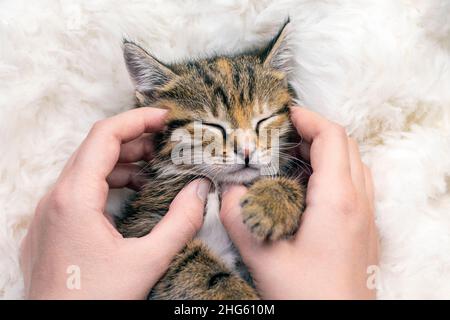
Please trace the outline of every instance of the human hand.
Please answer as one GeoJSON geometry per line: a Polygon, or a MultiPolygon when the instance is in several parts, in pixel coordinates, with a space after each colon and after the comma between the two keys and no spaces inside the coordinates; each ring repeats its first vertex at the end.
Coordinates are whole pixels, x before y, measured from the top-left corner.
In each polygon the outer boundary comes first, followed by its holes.
{"type": "Polygon", "coordinates": [[[257,289],[264,299],[364,299],[375,298],[376,292],[367,287],[367,267],[378,263],[378,238],[374,218],[374,209],[373,188],[370,170],[362,163],[356,142],[347,136],[343,128],[324,119],[315,113],[295,106],[291,111],[291,119],[298,132],[310,146],[306,153],[304,148],[301,153],[310,160],[313,171],[308,184],[305,210],[298,233],[292,239],[273,242],[258,242],[242,222],[240,200],[246,192],[246,187],[233,186],[223,194],[221,216],[222,221],[232,240],[239,250],[254,279],[257,289]]]}
{"type": "Polygon", "coordinates": [[[209,186],[207,181],[197,180],[186,186],[173,201],[167,214],[151,233],[141,238],[123,238],[112,225],[105,212],[105,204],[110,187],[138,186],[141,182],[136,174],[139,168],[131,163],[148,157],[151,153],[151,145],[145,133],[161,130],[164,125],[165,110],[151,108],[138,108],[99,122],[93,127],[86,138],[69,160],[53,188],[44,196],[37,207],[33,221],[22,244],[21,257],[21,265],[24,275],[26,297],[32,299],[143,299],[166,270],[173,258],[197,232],[202,224],[204,204],[209,186]],[[69,266],[75,266],[80,272],[80,289],[72,288],[67,285],[69,266]]]}

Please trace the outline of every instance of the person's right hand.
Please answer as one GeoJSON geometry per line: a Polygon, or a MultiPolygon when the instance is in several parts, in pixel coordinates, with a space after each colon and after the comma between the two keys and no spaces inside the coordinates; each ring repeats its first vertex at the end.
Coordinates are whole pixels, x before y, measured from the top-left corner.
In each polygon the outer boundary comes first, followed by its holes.
{"type": "Polygon", "coordinates": [[[258,291],[263,299],[363,299],[374,298],[376,294],[375,290],[370,290],[367,285],[367,267],[378,263],[378,237],[374,220],[373,197],[373,186],[369,169],[362,163],[356,142],[349,138],[343,128],[324,119],[315,113],[299,107],[292,107],[291,112],[291,119],[298,132],[311,147],[308,154],[313,170],[307,189],[306,209],[303,215],[299,230],[294,238],[270,243],[257,241],[243,223],[241,213],[240,200],[246,192],[246,187],[232,186],[223,195],[221,215],[222,221],[232,240],[237,247],[255,282],[258,291]]]}

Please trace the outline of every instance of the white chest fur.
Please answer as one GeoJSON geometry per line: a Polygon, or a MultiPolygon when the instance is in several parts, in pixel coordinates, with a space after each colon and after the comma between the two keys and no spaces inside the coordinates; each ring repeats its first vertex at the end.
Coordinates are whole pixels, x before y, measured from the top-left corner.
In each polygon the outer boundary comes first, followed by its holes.
{"type": "Polygon", "coordinates": [[[211,250],[215,254],[222,259],[223,262],[230,268],[234,270],[237,257],[236,251],[225,229],[222,224],[219,216],[220,206],[219,196],[217,192],[209,194],[207,199],[206,212],[204,219],[204,223],[196,238],[202,240],[211,250]]]}

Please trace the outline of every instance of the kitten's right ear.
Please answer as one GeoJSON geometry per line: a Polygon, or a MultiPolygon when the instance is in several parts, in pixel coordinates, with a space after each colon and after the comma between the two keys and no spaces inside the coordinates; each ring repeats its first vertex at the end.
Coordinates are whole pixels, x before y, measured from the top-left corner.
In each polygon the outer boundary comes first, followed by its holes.
{"type": "Polygon", "coordinates": [[[177,77],[175,73],[166,66],[151,55],[138,45],[128,40],[123,40],[123,54],[128,71],[135,86],[137,91],[146,94],[150,94],[155,90],[162,87],[173,79],[177,77]]]}
{"type": "Polygon", "coordinates": [[[278,33],[272,40],[268,46],[262,53],[262,58],[264,66],[269,66],[274,69],[288,74],[292,69],[292,62],[293,56],[292,49],[290,43],[289,36],[292,32],[292,24],[288,18],[278,33]]]}

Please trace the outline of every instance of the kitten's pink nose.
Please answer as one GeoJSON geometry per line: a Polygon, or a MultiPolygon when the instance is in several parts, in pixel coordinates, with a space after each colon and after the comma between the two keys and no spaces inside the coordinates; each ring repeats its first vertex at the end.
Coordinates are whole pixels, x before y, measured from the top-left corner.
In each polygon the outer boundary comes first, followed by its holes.
{"type": "Polygon", "coordinates": [[[249,148],[244,148],[243,150],[243,154],[245,158],[249,158],[250,152],[249,148]]]}
{"type": "Polygon", "coordinates": [[[245,164],[247,166],[249,165],[250,155],[250,151],[248,147],[247,147],[243,149],[243,152],[245,164]]]}
{"type": "Polygon", "coordinates": [[[238,157],[236,158],[240,163],[245,164],[246,168],[250,166],[250,162],[255,151],[256,147],[255,145],[256,137],[253,136],[251,132],[244,132],[238,131],[235,136],[234,145],[234,152],[238,157]]]}

